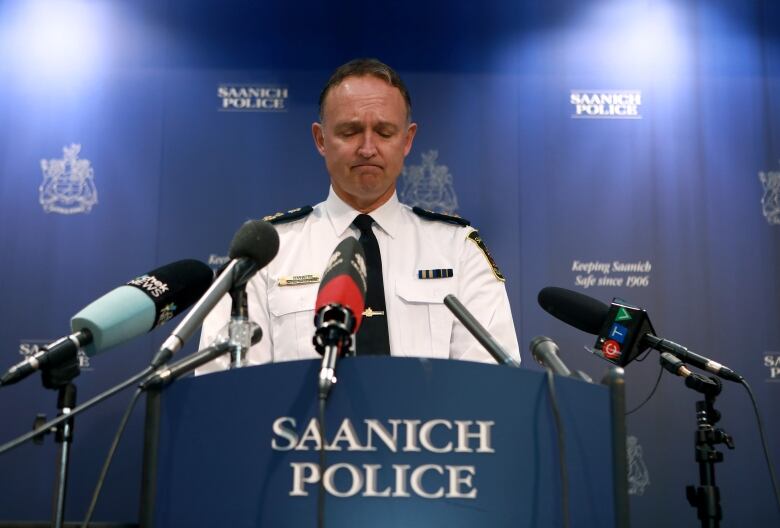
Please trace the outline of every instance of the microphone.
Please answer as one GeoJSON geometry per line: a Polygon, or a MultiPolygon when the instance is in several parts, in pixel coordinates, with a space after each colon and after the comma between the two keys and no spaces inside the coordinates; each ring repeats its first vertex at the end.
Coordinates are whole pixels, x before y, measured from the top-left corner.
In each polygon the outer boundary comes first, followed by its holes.
{"type": "Polygon", "coordinates": [[[444,299],[444,303],[453,314],[477,340],[491,355],[496,361],[499,364],[507,365],[515,367],[521,366],[518,361],[503,350],[501,347],[489,333],[454,295],[448,294],[444,299]]]}
{"type": "Polygon", "coordinates": [[[212,280],[212,270],[205,264],[196,260],[182,260],[158,268],[136,278],[104,295],[84,308],[70,319],[73,333],[49,344],[36,354],[11,367],[0,380],[0,386],[15,383],[38,370],[57,366],[75,357],[81,347],[89,357],[157,328],[186,309],[207,290],[212,280]]]}
{"type": "MultiPolygon", "coordinates": [[[[232,343],[228,340],[224,340],[190,355],[167,367],[159,369],[151,375],[138,386],[142,390],[153,389],[160,388],[169,384],[180,377],[189,373],[201,366],[215,359],[230,350],[232,343]]],[[[258,343],[262,337],[262,329],[258,326],[253,324],[253,331],[251,337],[251,345],[258,343]]]]}
{"type": "Polygon", "coordinates": [[[353,336],[360,327],[364,308],[367,285],[365,257],[362,246],[355,237],[348,237],[339,243],[330,257],[321,281],[315,304],[315,334],[313,340],[316,349],[323,357],[318,381],[319,399],[326,399],[332,386],[336,383],[335,368],[337,357],[353,347],[353,336]]]}
{"type": "Polygon", "coordinates": [[[608,305],[598,300],[578,292],[558,287],[545,287],[538,293],[538,302],[541,307],[556,318],[584,332],[592,334],[598,334],[609,309],[608,305]]]}
{"type": "Polygon", "coordinates": [[[540,306],[553,316],[587,333],[598,335],[595,347],[593,351],[605,359],[623,367],[649,347],[661,352],[669,352],[684,362],[713,373],[721,378],[740,383],[743,377],[726,366],[691,351],[681,345],[657,336],[645,310],[627,304],[616,299],[609,305],[578,292],[556,287],[546,287],[539,292],[538,299],[540,306]]]}
{"type": "Polygon", "coordinates": [[[151,368],[156,369],[168,361],[187,341],[202,323],[204,319],[222,297],[231,289],[245,285],[255,272],[267,265],[277,254],[279,247],[279,237],[273,225],[261,220],[252,220],[244,223],[234,236],[230,246],[229,255],[231,260],[192,309],[164,342],[150,364],[151,368]]]}
{"type": "Polygon", "coordinates": [[[662,352],[660,355],[660,363],[665,369],[673,374],[684,378],[686,386],[701,393],[717,395],[721,390],[721,385],[717,378],[707,378],[689,370],[678,357],[668,352],[662,352]]]}
{"type": "Polygon", "coordinates": [[[563,362],[558,355],[558,346],[553,340],[545,336],[536,336],[530,343],[530,350],[535,360],[541,365],[546,368],[550,368],[556,374],[564,377],[568,377],[572,376],[572,372],[563,362]]]}

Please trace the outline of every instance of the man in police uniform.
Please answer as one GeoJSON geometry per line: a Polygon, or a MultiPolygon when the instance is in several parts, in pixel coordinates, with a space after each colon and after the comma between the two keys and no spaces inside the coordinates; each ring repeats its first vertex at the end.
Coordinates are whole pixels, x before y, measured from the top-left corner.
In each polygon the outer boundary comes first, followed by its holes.
{"type": "MultiPolygon", "coordinates": [[[[319,357],[312,344],[314,309],[320,278],[334,248],[347,236],[369,237],[379,249],[384,306],[367,306],[357,340],[357,354],[388,353],[387,346],[360,350],[360,335],[369,319],[381,323],[390,355],[457,359],[488,362],[495,361],[442,304],[446,294],[453,294],[472,312],[509,354],[520,360],[519,349],[503,278],[477,233],[464,219],[432,213],[400,204],[396,194],[396,183],[412,144],[418,126],[411,121],[411,102],[406,87],[393,69],[374,59],[357,59],[336,69],[320,95],[320,122],[313,123],[312,132],[316,148],[324,158],[331,184],[328,199],[312,208],[308,206],[265,218],[275,224],[280,238],[280,251],[274,260],[247,284],[250,318],[263,329],[263,339],[249,351],[250,364],[319,357]],[[370,216],[361,231],[354,223],[360,214],[370,216]]],[[[209,345],[229,320],[230,300],[227,295],[204,322],[200,346],[209,345]]],[[[225,368],[229,362],[225,356],[199,372],[225,368]]]]}

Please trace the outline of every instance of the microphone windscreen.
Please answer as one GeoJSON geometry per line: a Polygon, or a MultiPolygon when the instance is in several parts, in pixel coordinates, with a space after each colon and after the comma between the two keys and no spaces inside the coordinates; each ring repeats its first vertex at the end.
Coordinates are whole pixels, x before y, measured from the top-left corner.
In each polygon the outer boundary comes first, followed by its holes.
{"type": "Polygon", "coordinates": [[[213,275],[210,267],[198,260],[182,260],[158,268],[134,279],[94,301],[75,315],[71,320],[71,329],[75,332],[86,329],[92,334],[92,342],[84,347],[85,352],[91,356],[151,330],[167,321],[188,308],[204,294],[211,284],[213,275]]]}
{"type": "Polygon", "coordinates": [[[229,248],[229,259],[247,258],[253,260],[257,265],[260,270],[272,261],[279,249],[279,236],[273,225],[268,222],[260,220],[252,220],[244,223],[235,234],[229,248]]]}
{"type": "Polygon", "coordinates": [[[353,237],[349,237],[339,243],[332,254],[321,280],[315,305],[315,312],[324,306],[330,304],[337,304],[349,308],[355,318],[355,332],[359,328],[365,304],[365,296],[367,287],[365,257],[361,244],[353,237]]]}
{"type": "Polygon", "coordinates": [[[609,310],[609,305],[598,300],[578,292],[558,287],[545,287],[538,293],[538,303],[546,311],[558,319],[586,333],[595,334],[599,333],[609,310]]]}

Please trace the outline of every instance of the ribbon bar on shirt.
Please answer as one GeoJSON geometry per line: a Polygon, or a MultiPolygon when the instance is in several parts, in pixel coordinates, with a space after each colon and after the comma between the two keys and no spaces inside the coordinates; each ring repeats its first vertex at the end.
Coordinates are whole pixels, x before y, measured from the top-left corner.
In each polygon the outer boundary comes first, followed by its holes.
{"type": "Polygon", "coordinates": [[[418,279],[433,279],[446,278],[453,277],[453,269],[432,269],[428,270],[418,270],[418,279]]]}

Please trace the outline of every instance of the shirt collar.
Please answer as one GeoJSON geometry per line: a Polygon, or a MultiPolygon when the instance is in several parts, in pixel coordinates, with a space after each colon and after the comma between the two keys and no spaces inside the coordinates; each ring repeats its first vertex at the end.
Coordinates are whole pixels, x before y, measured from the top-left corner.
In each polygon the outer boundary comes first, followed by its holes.
{"type": "MultiPolygon", "coordinates": [[[[339,198],[331,186],[325,204],[325,208],[333,228],[336,236],[340,238],[349,227],[360,212],[354,209],[339,198]]],[[[398,232],[400,221],[401,205],[397,197],[397,193],[394,192],[390,199],[380,207],[369,213],[377,225],[393,239],[398,232]]]]}

